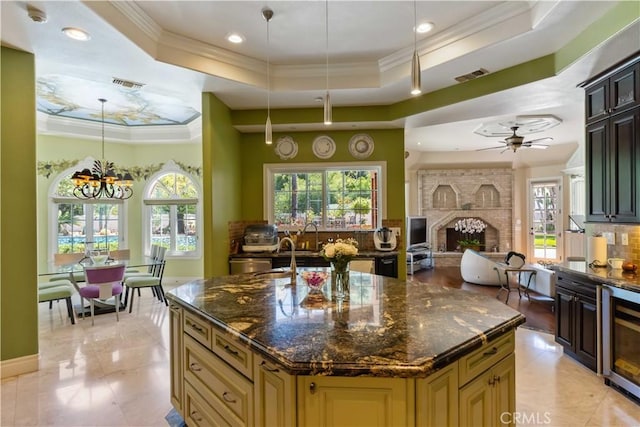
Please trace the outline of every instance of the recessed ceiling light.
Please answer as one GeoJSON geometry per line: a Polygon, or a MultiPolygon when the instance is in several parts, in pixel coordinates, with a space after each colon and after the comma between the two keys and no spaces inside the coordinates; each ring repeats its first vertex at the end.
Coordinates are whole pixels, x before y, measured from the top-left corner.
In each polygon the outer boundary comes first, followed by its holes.
{"type": "Polygon", "coordinates": [[[435,26],[435,24],[431,22],[423,22],[418,25],[416,29],[417,33],[426,33],[432,30],[435,26]]]}
{"type": "Polygon", "coordinates": [[[230,33],[226,35],[227,42],[228,41],[235,44],[237,44],[242,43],[245,39],[241,34],[235,33],[230,33]]]}
{"type": "Polygon", "coordinates": [[[91,37],[89,33],[79,28],[71,27],[66,27],[62,29],[62,31],[66,36],[75,40],[84,41],[90,40],[91,37]]]}

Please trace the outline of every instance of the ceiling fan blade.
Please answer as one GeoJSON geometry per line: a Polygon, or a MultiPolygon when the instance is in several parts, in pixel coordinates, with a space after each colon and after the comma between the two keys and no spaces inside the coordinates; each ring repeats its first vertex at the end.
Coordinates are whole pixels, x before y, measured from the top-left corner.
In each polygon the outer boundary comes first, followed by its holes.
{"type": "Polygon", "coordinates": [[[538,149],[546,149],[550,146],[549,145],[543,144],[538,144],[534,145],[528,146],[529,148],[538,149]]]}
{"type": "Polygon", "coordinates": [[[529,141],[525,141],[525,144],[529,144],[539,142],[553,141],[553,138],[549,137],[544,137],[546,138],[541,138],[529,141]]]}
{"type": "Polygon", "coordinates": [[[506,148],[503,146],[496,146],[498,147],[493,147],[478,149],[474,151],[483,151],[497,149],[506,148]]]}

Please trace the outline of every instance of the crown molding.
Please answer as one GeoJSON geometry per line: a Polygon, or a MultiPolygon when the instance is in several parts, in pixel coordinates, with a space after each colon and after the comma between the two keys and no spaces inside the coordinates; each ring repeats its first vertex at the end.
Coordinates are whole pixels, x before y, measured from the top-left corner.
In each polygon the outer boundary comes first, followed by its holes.
{"type": "MultiPolygon", "coordinates": [[[[105,123],[105,141],[120,143],[147,144],[194,143],[201,143],[202,121],[199,117],[188,124],[184,125],[131,126],[124,126],[105,123]]],[[[37,112],[37,128],[38,134],[65,136],[97,140],[101,140],[102,122],[92,121],[56,116],[51,116],[41,112],[37,112]]]]}

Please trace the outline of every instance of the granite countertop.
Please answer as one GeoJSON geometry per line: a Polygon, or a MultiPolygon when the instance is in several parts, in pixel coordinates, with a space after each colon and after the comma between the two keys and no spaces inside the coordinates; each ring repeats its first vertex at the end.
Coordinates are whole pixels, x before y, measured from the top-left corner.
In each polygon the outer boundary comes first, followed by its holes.
{"type": "Polygon", "coordinates": [[[589,267],[587,262],[581,261],[579,262],[566,262],[552,265],[550,268],[569,273],[576,273],[597,282],[630,290],[636,292],[640,292],[640,273],[636,272],[627,272],[620,269],[611,269],[610,267],[594,268],[589,267]]]}
{"type": "Polygon", "coordinates": [[[418,282],[408,282],[366,273],[350,272],[350,301],[342,304],[330,301],[330,278],[324,288],[329,301],[307,305],[307,287],[298,273],[297,285],[290,285],[290,278],[274,279],[259,278],[251,273],[192,281],[167,292],[168,299],[202,315],[218,329],[234,336],[291,374],[335,375],[349,376],[424,377],[525,322],[524,316],[494,298],[462,290],[418,282]]]}
{"type": "MultiPolygon", "coordinates": [[[[230,259],[235,258],[273,258],[278,257],[291,258],[291,251],[281,251],[279,252],[246,252],[228,255],[230,259]]],[[[370,251],[360,251],[356,257],[357,258],[372,258],[390,256],[397,256],[399,252],[397,250],[391,251],[382,251],[372,250],[370,251]]],[[[302,250],[296,250],[295,253],[296,257],[322,257],[320,251],[302,250]]]]}

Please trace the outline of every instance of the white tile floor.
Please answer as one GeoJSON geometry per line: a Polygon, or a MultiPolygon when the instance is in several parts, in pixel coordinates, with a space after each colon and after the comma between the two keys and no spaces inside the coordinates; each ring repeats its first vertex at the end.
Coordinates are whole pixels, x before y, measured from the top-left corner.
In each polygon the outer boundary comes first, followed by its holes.
{"type": "MultiPolygon", "coordinates": [[[[171,408],[169,393],[169,329],[167,308],[152,297],[147,289],[142,298],[137,300],[132,314],[122,313],[119,322],[115,322],[115,313],[97,316],[94,328],[89,320],[78,319],[76,326],[70,324],[64,303],[55,305],[50,311],[47,304],[39,304],[41,369],[37,372],[5,379],[1,383],[0,426],[167,426],[164,418],[171,408]]],[[[640,426],[640,406],[604,384],[595,374],[563,354],[551,335],[520,328],[517,333],[516,357],[517,375],[517,414],[521,425],[578,426],[640,426]]]]}

